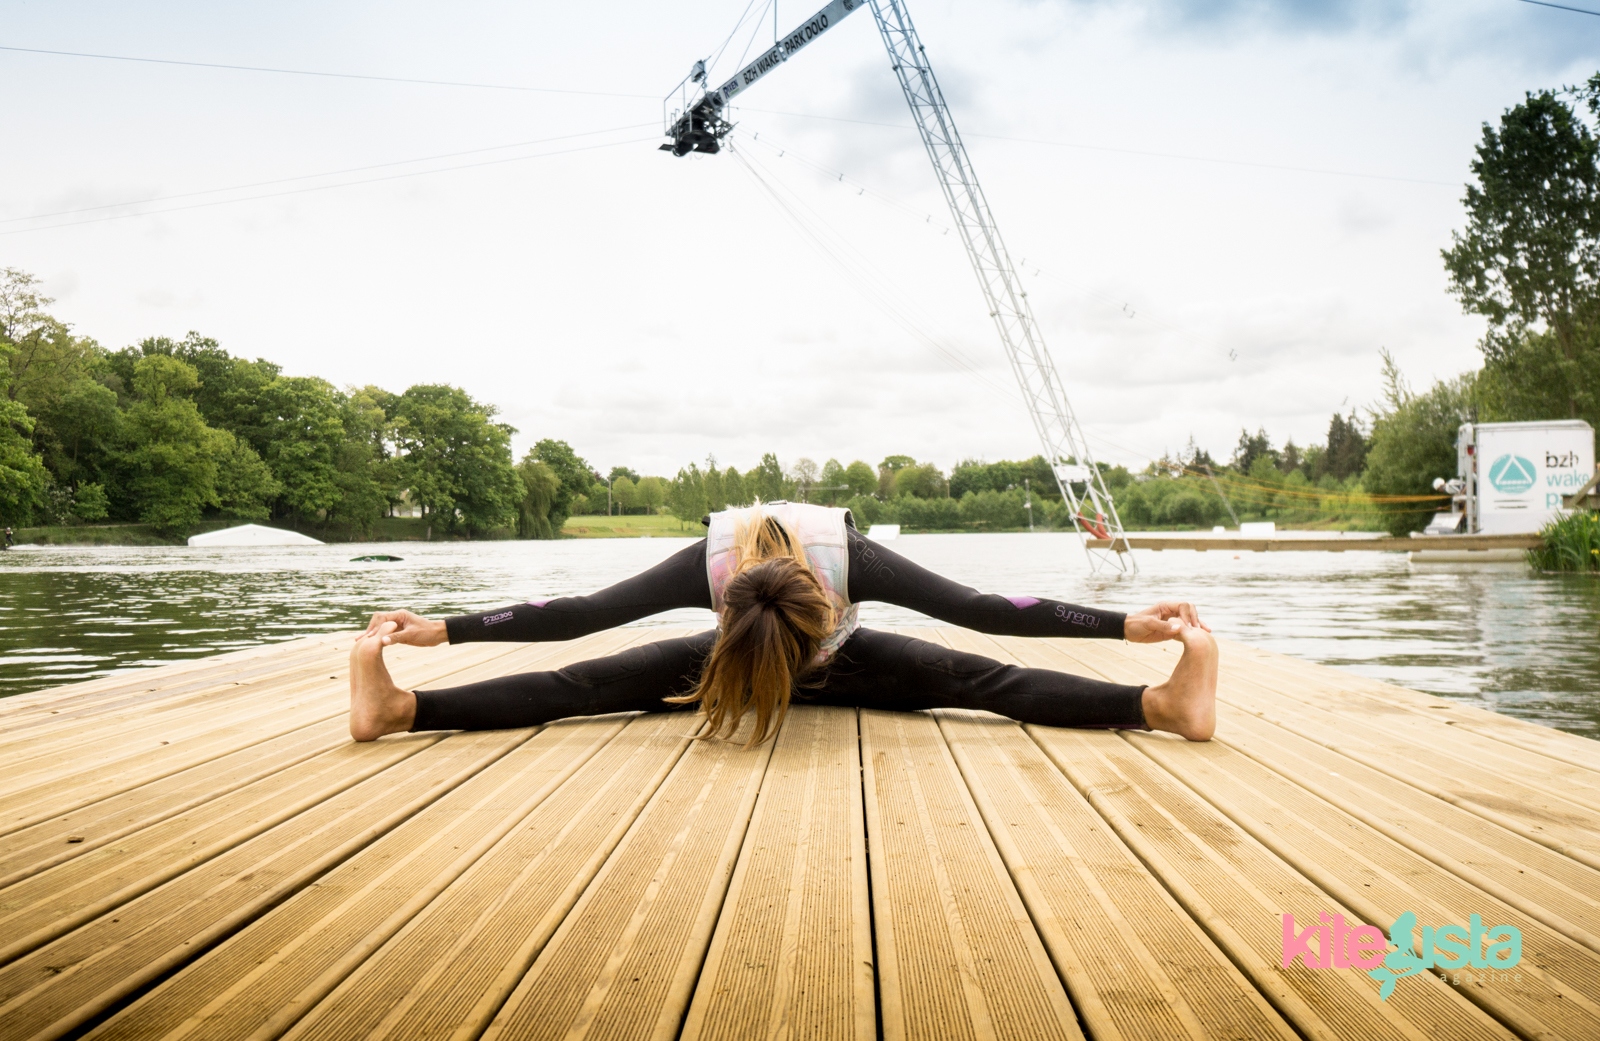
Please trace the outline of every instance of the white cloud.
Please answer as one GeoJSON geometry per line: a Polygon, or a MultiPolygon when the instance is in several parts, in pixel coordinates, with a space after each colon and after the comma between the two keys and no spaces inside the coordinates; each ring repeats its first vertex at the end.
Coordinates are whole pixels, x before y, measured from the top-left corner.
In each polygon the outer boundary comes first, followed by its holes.
{"type": "MultiPolygon", "coordinates": [[[[110,347],[196,328],[234,352],[344,384],[451,382],[500,407],[522,445],[562,437],[597,464],[665,473],[708,453],[745,468],[770,449],[784,459],[1019,457],[1037,451],[966,262],[953,236],[938,234],[946,210],[869,16],[860,15],[761,84],[738,114],[746,152],[830,246],[810,244],[732,155],[675,160],[655,150],[650,128],[585,140],[627,145],[0,237],[0,261],[45,275],[62,317],[110,347]],[[876,201],[825,170],[889,197],[876,201]],[[923,337],[963,354],[958,365],[923,337]]],[[[1225,456],[1242,425],[1305,443],[1322,437],[1330,412],[1377,396],[1379,346],[1388,346],[1417,381],[1472,367],[1480,326],[1447,297],[1441,263],[1480,126],[1528,91],[1583,79],[1593,70],[1583,17],[1502,2],[998,2],[979,6],[924,0],[913,11],[1014,257],[1027,258],[1026,284],[1077,411],[1106,457],[1129,462],[1195,438],[1225,456]]],[[[243,64],[641,93],[647,98],[594,98],[372,83],[18,54],[0,55],[12,148],[0,194],[0,218],[214,189],[657,120],[660,95],[727,32],[743,2],[532,6],[486,0],[449,6],[299,3],[229,10],[195,4],[8,6],[8,42],[23,46],[243,64]]],[[[372,171],[352,179],[564,150],[575,141],[372,171]]],[[[317,178],[184,200],[187,205],[328,185],[317,178]]]]}

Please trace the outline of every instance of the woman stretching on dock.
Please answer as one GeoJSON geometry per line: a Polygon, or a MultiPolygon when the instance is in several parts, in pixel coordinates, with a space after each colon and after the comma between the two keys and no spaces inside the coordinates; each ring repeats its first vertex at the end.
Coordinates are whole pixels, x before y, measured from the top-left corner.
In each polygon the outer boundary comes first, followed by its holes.
{"type": "Polygon", "coordinates": [[[1200,742],[1214,734],[1218,648],[1190,604],[1165,602],[1129,615],[1040,599],[983,594],[935,574],[857,533],[847,509],[773,502],[710,515],[708,536],[641,574],[588,596],[562,597],[434,622],[404,610],[377,613],[352,651],[350,730],[357,742],[403,731],[516,729],[570,716],[698,708],[707,719],[706,735],[733,735],[746,711],[756,714],[751,743],[763,741],[778,728],[793,695],[806,703],[903,710],[949,707],[988,710],[1020,721],[1054,726],[1163,730],[1200,742]],[[384,645],[434,646],[445,642],[569,640],[671,609],[704,607],[717,613],[719,630],[644,644],[618,654],[548,671],[506,676],[446,689],[407,691],[394,685],[381,659],[384,645]],[[857,604],[876,600],[923,612],[942,621],[994,635],[1125,639],[1134,642],[1181,641],[1184,651],[1169,680],[1155,686],[1127,686],[1051,670],[1018,667],[914,638],[859,628],[857,604]]]}

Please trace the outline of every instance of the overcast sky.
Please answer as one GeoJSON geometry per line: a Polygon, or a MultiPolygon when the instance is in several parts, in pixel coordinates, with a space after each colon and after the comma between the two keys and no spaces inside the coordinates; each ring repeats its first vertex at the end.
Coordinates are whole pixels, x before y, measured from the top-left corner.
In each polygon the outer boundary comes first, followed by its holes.
{"type": "MultiPolygon", "coordinates": [[[[0,46],[585,92],[565,93],[397,83],[0,51],[5,136],[0,168],[0,263],[40,275],[60,317],[110,348],[196,329],[237,353],[344,385],[449,382],[500,408],[521,450],[541,437],[564,438],[595,465],[666,474],[709,453],[747,469],[762,455],[877,460],[899,452],[948,468],[962,458],[1023,458],[1039,449],[869,12],[855,15],[740,98],[734,154],[676,159],[658,150],[663,94],[730,36],[747,0],[588,4],[285,2],[268,5],[0,0],[0,46]]],[[[1462,222],[1460,197],[1481,127],[1530,91],[1581,81],[1600,67],[1600,19],[1510,0],[1040,2],[911,0],[911,10],[1077,411],[1099,458],[1136,465],[1189,439],[1226,458],[1244,426],[1303,443],[1322,439],[1331,412],[1368,405],[1380,392],[1378,349],[1387,346],[1418,385],[1477,366],[1480,326],[1448,296],[1439,253],[1462,222]]],[[[771,10],[724,49],[715,81],[772,41],[771,10]]],[[[822,1],[779,0],[776,23],[786,32],[822,1]]]]}

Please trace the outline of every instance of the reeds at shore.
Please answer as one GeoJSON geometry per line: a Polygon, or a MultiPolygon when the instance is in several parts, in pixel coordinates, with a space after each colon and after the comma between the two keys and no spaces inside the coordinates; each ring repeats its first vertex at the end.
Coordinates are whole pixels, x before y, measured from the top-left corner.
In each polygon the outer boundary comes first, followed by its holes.
{"type": "Polygon", "coordinates": [[[1555,572],[1600,572],[1600,511],[1577,511],[1550,523],[1540,532],[1545,542],[1542,548],[1528,551],[1529,563],[1537,570],[1555,572]]]}

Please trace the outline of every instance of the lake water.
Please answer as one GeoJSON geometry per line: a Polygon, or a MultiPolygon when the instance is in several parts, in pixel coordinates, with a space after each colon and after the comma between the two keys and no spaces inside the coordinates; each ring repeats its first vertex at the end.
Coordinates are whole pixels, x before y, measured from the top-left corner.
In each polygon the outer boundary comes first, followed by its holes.
{"type": "MultiPolygon", "coordinates": [[[[1074,536],[1057,534],[903,535],[892,547],[926,566],[981,589],[1129,609],[1176,597],[1194,601],[1216,634],[1585,735],[1600,738],[1600,580],[1587,576],[1538,576],[1521,564],[1414,564],[1394,553],[1207,553],[1138,551],[1140,572],[1132,577],[1091,576],[1074,536]]],[[[350,544],[250,549],[20,547],[0,554],[0,696],[93,677],[115,669],[157,664],[364,624],[371,611],[401,605],[434,616],[593,590],[648,567],[689,541],[663,538],[539,542],[350,544]],[[392,553],[406,558],[398,563],[353,563],[362,553],[392,553]]],[[[914,612],[868,603],[861,618],[868,625],[936,625],[914,612]]],[[[711,627],[710,612],[689,610],[660,615],[637,624],[711,627]]]]}

